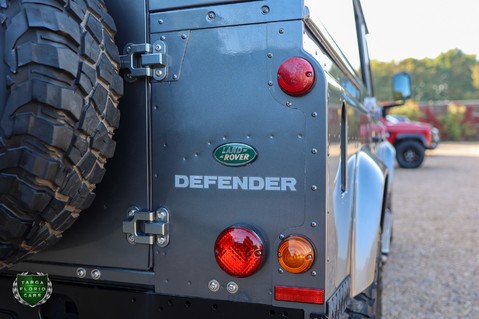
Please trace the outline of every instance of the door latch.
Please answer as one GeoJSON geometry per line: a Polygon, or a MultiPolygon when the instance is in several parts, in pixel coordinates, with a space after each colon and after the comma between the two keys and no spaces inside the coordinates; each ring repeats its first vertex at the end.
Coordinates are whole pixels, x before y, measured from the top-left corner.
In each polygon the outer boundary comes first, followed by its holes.
{"type": "Polygon", "coordinates": [[[151,77],[159,81],[165,79],[167,74],[167,67],[166,44],[162,41],[157,41],[152,44],[147,43],[135,44],[130,43],[125,46],[124,50],[124,54],[120,56],[121,69],[125,69],[126,71],[125,75],[126,79],[133,80],[140,77],[151,77]]]}
{"type": "Polygon", "coordinates": [[[131,244],[145,244],[152,245],[156,244],[161,247],[166,247],[169,243],[169,212],[166,208],[161,208],[153,212],[151,211],[141,210],[136,207],[134,207],[128,210],[128,218],[123,221],[123,231],[126,235],[127,241],[131,244]]]}

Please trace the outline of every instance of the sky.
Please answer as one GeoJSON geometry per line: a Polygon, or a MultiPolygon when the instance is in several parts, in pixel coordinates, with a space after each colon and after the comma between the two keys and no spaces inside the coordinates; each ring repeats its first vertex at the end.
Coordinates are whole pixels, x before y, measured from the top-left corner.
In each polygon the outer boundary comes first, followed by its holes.
{"type": "Polygon", "coordinates": [[[370,58],[386,62],[393,61],[399,61],[409,57],[420,59],[427,57],[435,58],[442,52],[457,48],[468,54],[475,54],[479,60],[479,0],[361,0],[369,31],[368,41],[370,58]]]}

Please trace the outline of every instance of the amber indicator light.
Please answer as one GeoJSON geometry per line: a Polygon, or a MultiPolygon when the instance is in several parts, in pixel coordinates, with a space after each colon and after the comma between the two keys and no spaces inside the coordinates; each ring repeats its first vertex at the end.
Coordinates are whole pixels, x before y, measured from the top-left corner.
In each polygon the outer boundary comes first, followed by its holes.
{"type": "Polygon", "coordinates": [[[278,249],[278,260],[282,268],[287,271],[291,273],[297,274],[305,272],[311,268],[314,262],[315,256],[315,252],[313,247],[309,240],[304,237],[298,235],[294,235],[288,237],[282,241],[278,249]]]}

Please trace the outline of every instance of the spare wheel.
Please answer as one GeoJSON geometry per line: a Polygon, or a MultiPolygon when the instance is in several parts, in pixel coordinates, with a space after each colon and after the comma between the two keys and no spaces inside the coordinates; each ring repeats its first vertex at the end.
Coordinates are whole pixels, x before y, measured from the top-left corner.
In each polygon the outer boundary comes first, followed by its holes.
{"type": "Polygon", "coordinates": [[[93,201],[95,185],[100,182],[105,172],[105,161],[114,154],[115,144],[112,138],[119,121],[118,100],[123,90],[122,80],[118,74],[119,54],[113,40],[116,30],[113,20],[108,14],[103,0],[2,0],[0,4],[0,219],[0,269],[10,266],[24,257],[48,247],[60,239],[63,233],[93,201]]]}

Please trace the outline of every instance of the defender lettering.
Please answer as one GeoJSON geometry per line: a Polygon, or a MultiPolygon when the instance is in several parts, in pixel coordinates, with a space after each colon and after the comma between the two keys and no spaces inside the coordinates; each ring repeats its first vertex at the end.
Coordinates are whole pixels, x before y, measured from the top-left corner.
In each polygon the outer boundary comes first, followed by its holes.
{"type": "Polygon", "coordinates": [[[271,191],[296,191],[296,186],[297,180],[292,177],[250,177],[228,176],[212,176],[190,175],[191,176],[183,175],[175,175],[175,188],[209,189],[214,188],[224,190],[255,190],[262,191],[260,190],[271,191]]]}

